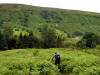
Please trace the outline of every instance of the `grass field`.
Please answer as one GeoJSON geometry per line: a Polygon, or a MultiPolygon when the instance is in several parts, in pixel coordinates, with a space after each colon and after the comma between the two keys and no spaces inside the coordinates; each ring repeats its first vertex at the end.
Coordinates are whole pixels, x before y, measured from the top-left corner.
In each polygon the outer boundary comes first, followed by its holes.
{"type": "Polygon", "coordinates": [[[79,50],[71,48],[62,48],[60,49],[52,48],[50,49],[24,49],[12,50],[4,51],[0,52],[0,75],[100,75],[100,51],[99,49],[79,50]],[[60,52],[61,56],[61,61],[60,70],[58,70],[57,66],[54,65],[54,62],[51,61],[51,59],[55,52],[60,52]]]}

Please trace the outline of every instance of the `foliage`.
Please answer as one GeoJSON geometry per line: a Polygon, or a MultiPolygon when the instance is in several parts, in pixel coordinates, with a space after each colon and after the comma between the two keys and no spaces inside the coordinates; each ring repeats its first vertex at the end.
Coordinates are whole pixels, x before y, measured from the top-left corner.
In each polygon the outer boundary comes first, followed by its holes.
{"type": "MultiPolygon", "coordinates": [[[[42,33],[39,33],[39,34],[36,32],[34,32],[30,30],[29,29],[28,34],[24,34],[21,32],[17,34],[19,35],[16,35],[12,34],[16,31],[14,29],[14,32],[11,25],[5,26],[7,25],[3,26],[1,30],[3,33],[1,34],[4,34],[4,38],[2,36],[1,39],[3,39],[1,42],[5,41],[7,42],[5,42],[7,45],[7,49],[18,49],[33,48],[53,48],[60,47],[64,47],[63,44],[66,38],[66,37],[65,33],[61,31],[56,29],[53,27],[48,25],[47,27],[47,25],[43,27],[45,28],[42,29],[42,33]]],[[[0,44],[1,45],[3,43],[0,44]]]]}
{"type": "Polygon", "coordinates": [[[73,33],[73,35],[78,36],[82,36],[84,34],[81,32],[77,31],[73,33]]]}
{"type": "Polygon", "coordinates": [[[57,42],[57,48],[64,47],[64,42],[66,39],[67,38],[65,33],[61,31],[56,29],[57,42]]]}
{"type": "Polygon", "coordinates": [[[61,72],[65,73],[68,72],[66,73],[71,73],[71,75],[86,75],[97,74],[98,75],[99,73],[98,69],[100,68],[99,65],[100,63],[99,62],[100,60],[97,59],[99,58],[92,55],[86,55],[83,53],[78,52],[78,51],[75,51],[70,54],[65,55],[68,57],[64,59],[66,60],[63,59],[62,61],[61,68],[61,72]],[[77,52],[77,54],[75,53],[77,52]]]}
{"type": "Polygon", "coordinates": [[[99,36],[98,35],[94,33],[88,33],[90,32],[86,33],[85,34],[82,39],[83,40],[80,40],[77,44],[76,43],[77,47],[82,48],[95,48],[98,43],[99,45],[99,36]]]}
{"type": "Polygon", "coordinates": [[[46,8],[30,6],[26,5],[12,4],[1,4],[0,7],[0,26],[2,26],[6,24],[8,25],[9,24],[13,26],[14,27],[22,29],[24,28],[36,31],[41,31],[42,26],[45,25],[51,24],[53,25],[58,29],[62,31],[67,32],[71,34],[75,33],[75,35],[77,31],[83,32],[83,33],[87,31],[91,32],[95,32],[99,33],[100,32],[99,28],[100,30],[100,23],[99,18],[100,20],[100,14],[98,13],[86,12],[70,10],[66,10],[50,8],[46,8]],[[21,27],[18,27],[19,26],[21,27]]]}
{"type": "Polygon", "coordinates": [[[56,48],[52,48],[50,49],[23,49],[15,50],[0,52],[0,74],[3,75],[63,75],[67,74],[74,75],[99,75],[100,73],[100,60],[98,56],[100,56],[100,51],[99,49],[91,50],[93,49],[86,50],[88,49],[80,50],[74,49],[74,50],[71,48],[64,48],[66,49],[62,48],[58,49],[56,48]],[[60,52],[61,56],[61,61],[60,70],[57,69],[57,65],[56,67],[52,61],[51,63],[51,59],[55,52],[60,52]],[[36,55],[33,54],[37,53],[36,54],[36,55]],[[96,51],[96,55],[95,53],[96,51]]]}
{"type": "Polygon", "coordinates": [[[21,33],[20,35],[17,42],[17,48],[37,48],[41,47],[40,40],[34,35],[32,34],[34,33],[29,33],[29,35],[24,35],[24,37],[21,33]]]}
{"type": "Polygon", "coordinates": [[[39,69],[40,75],[55,75],[59,73],[59,72],[56,66],[53,64],[47,61],[43,61],[41,62],[36,64],[39,69]]]}
{"type": "Polygon", "coordinates": [[[7,50],[8,48],[8,46],[5,34],[4,33],[0,31],[0,50],[7,50]]]}
{"type": "Polygon", "coordinates": [[[12,38],[13,30],[13,26],[9,24],[5,24],[1,27],[2,29],[4,34],[5,34],[7,41],[8,41],[11,36],[12,38]]]}
{"type": "Polygon", "coordinates": [[[10,37],[7,44],[8,44],[8,49],[16,49],[17,47],[17,42],[19,40],[15,37],[10,37]]]}
{"type": "Polygon", "coordinates": [[[56,33],[54,28],[50,26],[44,26],[42,34],[43,41],[44,43],[44,47],[47,48],[56,48],[57,46],[57,38],[56,33]]]}
{"type": "Polygon", "coordinates": [[[73,45],[73,43],[72,42],[64,41],[64,48],[72,47],[73,45]]]}
{"type": "Polygon", "coordinates": [[[77,42],[76,45],[78,48],[87,48],[86,45],[86,40],[81,40],[77,42]]]}

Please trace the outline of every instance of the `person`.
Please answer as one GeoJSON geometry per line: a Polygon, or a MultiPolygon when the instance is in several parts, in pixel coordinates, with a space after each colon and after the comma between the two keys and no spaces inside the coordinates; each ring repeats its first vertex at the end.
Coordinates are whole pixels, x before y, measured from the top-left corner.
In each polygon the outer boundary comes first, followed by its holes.
{"type": "Polygon", "coordinates": [[[55,57],[55,65],[57,65],[59,69],[60,65],[60,53],[58,52],[57,51],[53,57],[52,58],[52,62],[55,57]]]}

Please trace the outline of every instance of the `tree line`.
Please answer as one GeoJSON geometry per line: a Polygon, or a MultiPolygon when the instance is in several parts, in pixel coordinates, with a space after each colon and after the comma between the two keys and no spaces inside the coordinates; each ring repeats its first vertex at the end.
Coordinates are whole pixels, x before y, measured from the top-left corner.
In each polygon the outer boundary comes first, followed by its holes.
{"type": "MultiPolygon", "coordinates": [[[[41,36],[40,38],[35,35],[34,32],[31,31],[31,29],[28,33],[30,34],[26,35],[27,34],[23,35],[21,32],[19,36],[15,36],[13,35],[14,31],[13,32],[13,27],[12,27],[9,25],[3,25],[5,26],[1,27],[0,32],[0,50],[16,49],[20,49],[31,48],[63,48],[65,44],[64,42],[67,40],[65,39],[69,37],[63,32],[53,27],[54,26],[47,25],[42,28],[41,36]]],[[[88,32],[89,33],[85,33],[81,40],[78,41],[74,46],[78,48],[94,48],[98,45],[100,44],[100,36],[94,33],[88,32]]]]}
{"type": "Polygon", "coordinates": [[[21,32],[19,36],[14,36],[13,34],[14,32],[12,27],[8,25],[5,26],[0,29],[0,50],[14,49],[18,49],[33,48],[56,48],[63,47],[63,43],[66,37],[66,35],[61,31],[56,29],[51,26],[44,26],[41,33],[41,38],[39,38],[34,34],[35,33],[30,30],[30,32],[27,32],[30,34],[26,35],[27,34],[23,35],[21,32]]]}

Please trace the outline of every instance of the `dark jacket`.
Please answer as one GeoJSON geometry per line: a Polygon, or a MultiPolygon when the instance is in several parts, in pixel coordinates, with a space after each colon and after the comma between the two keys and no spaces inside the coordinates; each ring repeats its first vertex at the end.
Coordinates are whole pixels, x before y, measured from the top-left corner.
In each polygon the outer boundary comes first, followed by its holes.
{"type": "Polygon", "coordinates": [[[52,62],[55,56],[55,65],[60,64],[60,55],[61,54],[57,53],[52,57],[52,62]]]}

